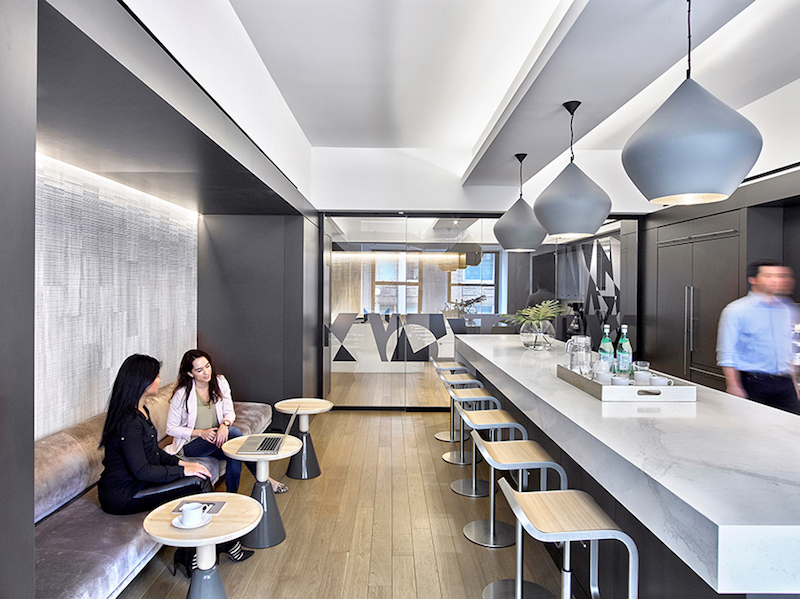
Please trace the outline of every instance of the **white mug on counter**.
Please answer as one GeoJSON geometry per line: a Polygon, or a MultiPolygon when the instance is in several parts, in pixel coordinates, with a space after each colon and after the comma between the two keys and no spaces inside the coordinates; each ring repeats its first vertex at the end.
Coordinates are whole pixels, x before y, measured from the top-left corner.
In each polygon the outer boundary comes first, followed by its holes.
{"type": "Polygon", "coordinates": [[[652,377],[650,372],[645,370],[638,370],[634,372],[634,384],[638,386],[644,386],[651,385],[651,379],[652,377]]]}
{"type": "Polygon", "coordinates": [[[626,376],[613,376],[611,380],[612,385],[623,386],[627,386],[631,384],[631,380],[626,376]]]}
{"type": "Polygon", "coordinates": [[[650,384],[654,386],[670,386],[674,385],[674,380],[670,379],[666,377],[656,375],[652,375],[650,379],[650,384]]]}
{"type": "Polygon", "coordinates": [[[608,385],[612,384],[612,374],[609,372],[597,372],[595,375],[595,381],[602,385],[608,385]]]}

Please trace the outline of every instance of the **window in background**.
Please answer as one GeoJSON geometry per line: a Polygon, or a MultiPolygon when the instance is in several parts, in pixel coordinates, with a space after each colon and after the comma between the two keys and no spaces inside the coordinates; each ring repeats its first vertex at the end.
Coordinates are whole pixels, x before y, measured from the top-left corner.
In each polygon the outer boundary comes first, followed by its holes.
{"type": "Polygon", "coordinates": [[[419,313],[419,291],[421,283],[420,257],[418,253],[398,252],[375,252],[373,263],[373,306],[372,311],[377,313],[400,314],[408,314],[419,313]]]}
{"type": "Polygon", "coordinates": [[[449,273],[448,301],[455,303],[465,302],[483,295],[487,298],[475,306],[475,312],[486,314],[497,313],[498,252],[484,252],[481,261],[478,265],[468,267],[449,273]]]}

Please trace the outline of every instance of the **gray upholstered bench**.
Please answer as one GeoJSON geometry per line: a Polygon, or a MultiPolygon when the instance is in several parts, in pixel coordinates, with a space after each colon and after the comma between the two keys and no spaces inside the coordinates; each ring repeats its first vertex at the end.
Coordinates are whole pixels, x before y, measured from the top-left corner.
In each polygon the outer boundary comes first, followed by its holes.
{"type": "MultiPolygon", "coordinates": [[[[97,448],[106,414],[99,415],[38,440],[35,444],[35,497],[36,595],[37,599],[115,598],[158,551],[161,546],[149,538],[141,527],[145,514],[121,516],[105,514],[100,507],[96,485],[102,471],[103,451],[97,448]]],[[[265,431],[271,422],[272,410],[270,405],[235,401],[236,425],[245,434],[265,431]]],[[[164,442],[167,411],[174,384],[163,387],[157,396],[148,401],[147,406],[159,434],[159,442],[164,442]]],[[[198,458],[210,469],[215,483],[224,472],[226,462],[211,458],[198,458]]]]}

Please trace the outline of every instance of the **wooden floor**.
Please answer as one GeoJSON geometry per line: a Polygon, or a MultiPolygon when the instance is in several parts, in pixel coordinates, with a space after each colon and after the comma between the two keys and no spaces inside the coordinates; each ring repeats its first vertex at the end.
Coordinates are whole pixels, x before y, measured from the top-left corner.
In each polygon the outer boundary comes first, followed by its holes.
{"type": "MultiPolygon", "coordinates": [[[[472,499],[455,495],[448,486],[453,480],[470,476],[470,468],[447,465],[440,456],[455,447],[435,440],[433,434],[449,426],[447,413],[335,411],[314,418],[311,429],[323,475],[312,480],[298,481],[284,477],[285,461],[274,464],[272,474],[290,486],[290,492],[276,496],[288,538],[276,547],[259,550],[247,561],[237,565],[222,557],[220,570],[229,599],[298,598],[386,599],[391,598],[480,598],[483,588],[492,581],[514,576],[515,548],[490,550],[470,543],[461,531],[467,522],[488,517],[489,498],[472,499]]],[[[189,582],[180,574],[174,579],[166,568],[174,549],[165,546],[120,596],[124,599],[184,599],[189,582]]],[[[525,536],[525,578],[542,585],[558,596],[558,571],[542,545],[525,536]]],[[[501,492],[498,496],[498,520],[515,522],[501,492]]],[[[240,492],[250,493],[254,480],[244,468],[240,492]]],[[[483,479],[488,477],[488,470],[483,462],[478,466],[483,479]]]]}
{"type": "Polygon", "coordinates": [[[449,407],[450,399],[435,371],[430,363],[425,363],[425,371],[418,373],[351,373],[335,372],[331,373],[331,391],[327,398],[337,406],[405,407],[409,408],[424,407],[449,407]]]}

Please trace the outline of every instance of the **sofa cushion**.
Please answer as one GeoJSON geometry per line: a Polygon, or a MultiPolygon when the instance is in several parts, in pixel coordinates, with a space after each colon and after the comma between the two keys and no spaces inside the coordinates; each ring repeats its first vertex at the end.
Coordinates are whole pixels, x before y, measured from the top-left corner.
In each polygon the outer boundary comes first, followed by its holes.
{"type": "Polygon", "coordinates": [[[34,519],[38,521],[97,482],[102,471],[103,450],[97,447],[99,442],[105,420],[105,412],[39,440],[35,443],[34,468],[34,519]]]}
{"type": "Polygon", "coordinates": [[[270,424],[272,419],[272,406],[268,404],[249,402],[234,402],[234,409],[236,414],[236,418],[233,425],[240,429],[244,435],[264,432],[270,424]]]}
{"type": "Polygon", "coordinates": [[[142,526],[146,513],[123,516],[106,514],[101,509],[97,496],[97,489],[93,489],[66,506],[55,515],[40,522],[35,529],[36,559],[36,597],[42,599],[114,597],[132,576],[141,569],[161,547],[145,533],[142,526]]]}

